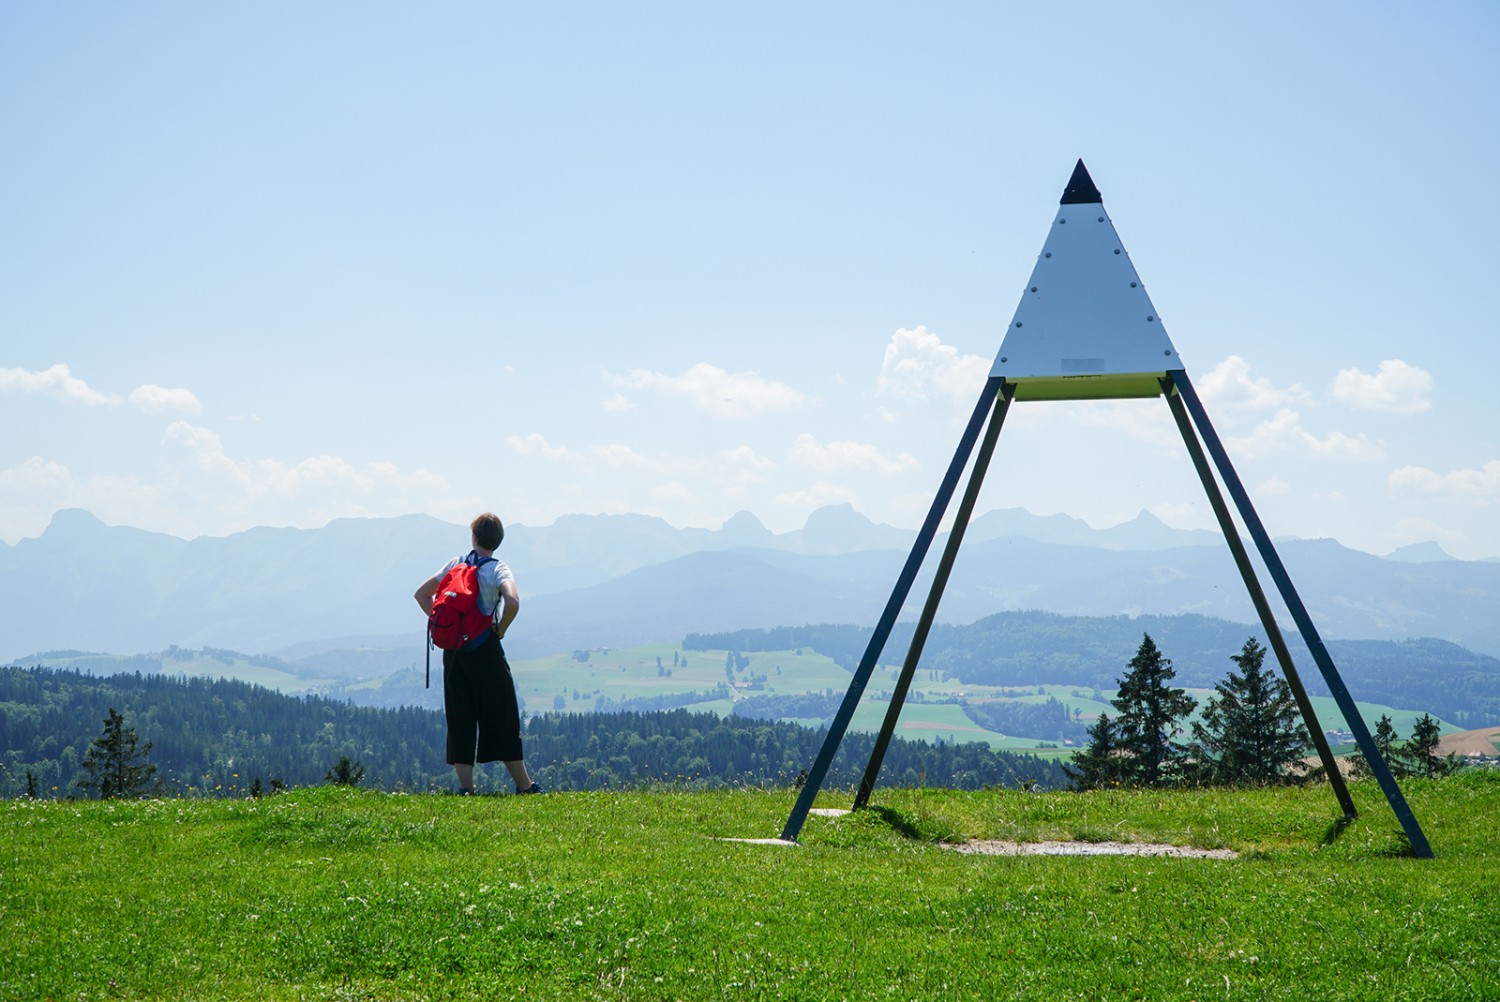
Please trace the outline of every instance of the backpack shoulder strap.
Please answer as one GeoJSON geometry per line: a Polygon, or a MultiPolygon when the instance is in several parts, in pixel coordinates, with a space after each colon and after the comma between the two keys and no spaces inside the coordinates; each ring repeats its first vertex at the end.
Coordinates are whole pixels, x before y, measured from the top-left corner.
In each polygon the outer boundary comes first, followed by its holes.
{"type": "MultiPolygon", "coordinates": [[[[476,588],[478,584],[477,578],[478,570],[488,563],[498,562],[498,559],[492,556],[484,557],[479,557],[476,551],[471,550],[469,554],[464,558],[464,562],[476,568],[476,588]]],[[[492,618],[502,605],[503,593],[497,594],[495,605],[489,614],[492,618]]],[[[481,594],[477,600],[480,613],[484,613],[481,594]]]]}

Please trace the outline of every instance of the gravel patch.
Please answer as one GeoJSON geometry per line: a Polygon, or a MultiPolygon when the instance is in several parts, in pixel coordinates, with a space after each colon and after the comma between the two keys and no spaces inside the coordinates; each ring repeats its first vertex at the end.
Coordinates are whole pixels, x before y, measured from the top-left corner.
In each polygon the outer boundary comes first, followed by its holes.
{"type": "Polygon", "coordinates": [[[1052,841],[1036,842],[1018,842],[994,840],[976,840],[963,843],[944,843],[943,847],[963,854],[1016,856],[1024,855],[1089,856],[1137,856],[1212,859],[1237,859],[1239,854],[1229,849],[1209,849],[1149,843],[1052,841]]]}

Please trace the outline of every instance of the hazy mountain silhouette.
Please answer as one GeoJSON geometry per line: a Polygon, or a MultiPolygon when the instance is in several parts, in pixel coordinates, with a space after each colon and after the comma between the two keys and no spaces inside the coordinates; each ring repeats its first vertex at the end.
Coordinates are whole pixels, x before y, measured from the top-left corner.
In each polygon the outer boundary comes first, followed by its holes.
{"type": "MultiPolygon", "coordinates": [[[[40,537],[0,546],[0,598],[7,611],[0,633],[0,657],[11,662],[45,650],[72,649],[119,653],[208,646],[257,653],[384,645],[421,650],[423,624],[411,591],[467,544],[467,528],[420,515],[383,519],[342,519],[316,530],[267,528],[189,540],[103,523],[85,511],[60,511],[40,537]]],[[[846,504],[815,511],[800,531],[775,534],[746,511],[716,530],[675,528],[660,519],[643,515],[567,516],[546,527],[511,525],[500,553],[520,579],[524,610],[507,643],[517,656],[679,638],[687,633],[827,622],[874,624],[886,602],[916,533],[873,522],[846,504]]],[[[1121,526],[1096,531],[1077,519],[1003,508],[975,518],[940,606],[940,622],[965,623],[1004,610],[1038,609],[1078,616],[1198,613],[1251,624],[1254,613],[1226,548],[1216,533],[1175,531],[1146,513],[1121,526]]],[[[1387,559],[1348,549],[1331,540],[1285,540],[1277,545],[1304,600],[1326,636],[1353,639],[1440,638],[1488,654],[1500,654],[1500,563],[1453,560],[1434,547],[1405,548],[1387,559]]],[[[920,608],[943,540],[938,539],[907,604],[908,619],[920,608]]]]}

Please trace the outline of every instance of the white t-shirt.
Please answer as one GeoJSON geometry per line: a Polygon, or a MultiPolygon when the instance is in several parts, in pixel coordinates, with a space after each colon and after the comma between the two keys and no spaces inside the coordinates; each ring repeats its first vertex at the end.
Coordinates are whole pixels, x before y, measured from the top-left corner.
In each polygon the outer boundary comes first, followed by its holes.
{"type": "MultiPolygon", "coordinates": [[[[486,607],[490,608],[492,619],[499,609],[500,591],[503,582],[508,581],[514,582],[514,575],[504,562],[496,558],[481,565],[478,571],[478,577],[480,589],[480,608],[481,614],[486,607]]],[[[435,577],[440,581],[447,572],[465,561],[467,553],[449,561],[435,577]]]]}

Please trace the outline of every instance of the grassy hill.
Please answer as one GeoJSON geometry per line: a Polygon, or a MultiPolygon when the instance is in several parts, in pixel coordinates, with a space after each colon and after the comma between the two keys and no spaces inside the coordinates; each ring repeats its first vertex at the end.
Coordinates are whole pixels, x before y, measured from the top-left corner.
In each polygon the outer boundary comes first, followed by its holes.
{"type": "MultiPolygon", "coordinates": [[[[791,791],[658,792],[461,798],[317,788],[260,800],[0,803],[0,998],[229,1000],[624,999],[1011,999],[1024,1000],[1161,999],[1490,1000],[1500,979],[1491,879],[1500,862],[1492,821],[1500,810],[1500,771],[1475,771],[1444,780],[1409,782],[1406,793],[1436,852],[1435,860],[1411,860],[1377,788],[1363,781],[1352,788],[1365,815],[1342,830],[1328,790],[1059,793],[882,791],[873,809],[837,818],[811,817],[798,846],[724,841],[776,835],[792,804],[791,791]],[[1236,851],[1237,859],[962,855],[941,844],[980,839],[1152,842],[1236,851]]],[[[846,807],[849,794],[824,794],[819,806],[846,807]]]]}

